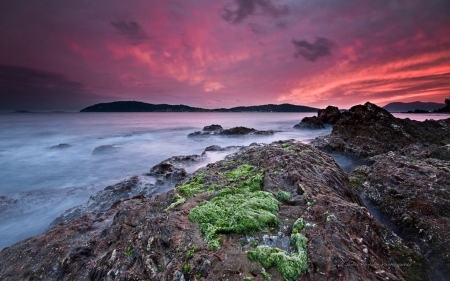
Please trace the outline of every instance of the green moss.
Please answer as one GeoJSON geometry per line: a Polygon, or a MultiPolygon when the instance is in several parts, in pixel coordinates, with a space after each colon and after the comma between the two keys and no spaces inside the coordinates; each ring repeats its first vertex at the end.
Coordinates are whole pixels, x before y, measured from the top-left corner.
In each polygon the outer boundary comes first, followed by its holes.
{"type": "Polygon", "coordinates": [[[204,173],[202,173],[197,176],[191,181],[182,185],[177,187],[176,189],[180,191],[180,193],[184,195],[184,196],[188,196],[194,193],[199,191],[204,188],[203,187],[202,180],[203,182],[204,173]]]}
{"type": "Polygon", "coordinates": [[[186,273],[188,273],[190,270],[190,265],[189,264],[185,264],[183,267],[183,271],[186,273]]]}
{"type": "Polygon", "coordinates": [[[194,253],[200,250],[200,248],[201,247],[195,246],[193,247],[189,250],[186,252],[186,260],[187,260],[193,257],[194,253]]]}
{"type": "Polygon", "coordinates": [[[173,198],[173,200],[174,202],[168,206],[165,210],[166,211],[167,211],[180,205],[184,203],[186,200],[185,198],[180,196],[179,194],[175,194],[173,198]]]}
{"type": "Polygon", "coordinates": [[[158,265],[157,267],[158,271],[162,271],[163,269],[162,265],[158,265]]]}
{"type": "Polygon", "coordinates": [[[267,280],[270,280],[271,277],[270,274],[265,271],[261,271],[261,275],[267,280]]]}
{"type": "Polygon", "coordinates": [[[217,187],[217,185],[215,184],[211,184],[208,188],[207,190],[208,194],[212,194],[215,190],[217,187]]]}
{"type": "Polygon", "coordinates": [[[258,242],[256,240],[252,240],[254,241],[251,241],[250,246],[254,248],[256,248],[258,246],[258,242]]]}
{"type": "Polygon", "coordinates": [[[280,190],[277,194],[277,198],[281,200],[282,201],[287,201],[291,200],[291,195],[290,193],[286,191],[280,190]]]}
{"type": "Polygon", "coordinates": [[[251,260],[260,262],[264,268],[268,268],[275,266],[284,278],[289,281],[297,280],[307,269],[307,259],[306,248],[307,238],[298,233],[291,234],[291,245],[297,252],[290,254],[280,249],[267,246],[260,246],[256,249],[248,252],[248,258],[251,260]]]}
{"type": "Polygon", "coordinates": [[[259,192],[246,192],[235,194],[225,194],[216,196],[210,201],[204,201],[190,211],[189,217],[191,221],[200,223],[200,228],[209,247],[215,249],[220,248],[220,241],[218,235],[221,233],[251,233],[264,230],[269,226],[280,223],[274,213],[278,211],[279,203],[269,192],[257,191],[259,192]]]}
{"type": "Polygon", "coordinates": [[[266,230],[268,226],[278,225],[279,221],[274,214],[278,211],[279,203],[270,193],[261,191],[260,187],[263,177],[262,173],[257,172],[254,166],[248,165],[244,165],[234,170],[223,173],[223,176],[227,177],[230,186],[224,188],[219,191],[217,196],[208,201],[204,201],[190,211],[189,217],[191,221],[199,223],[204,238],[210,248],[215,249],[220,248],[220,241],[219,234],[224,233],[251,233],[266,230]]]}
{"type": "Polygon", "coordinates": [[[297,233],[302,230],[303,230],[304,226],[304,223],[303,218],[300,218],[298,219],[294,222],[293,227],[292,233],[297,233]]]}
{"type": "Polygon", "coordinates": [[[245,276],[244,281],[251,281],[254,280],[250,277],[246,277],[245,276]]]}

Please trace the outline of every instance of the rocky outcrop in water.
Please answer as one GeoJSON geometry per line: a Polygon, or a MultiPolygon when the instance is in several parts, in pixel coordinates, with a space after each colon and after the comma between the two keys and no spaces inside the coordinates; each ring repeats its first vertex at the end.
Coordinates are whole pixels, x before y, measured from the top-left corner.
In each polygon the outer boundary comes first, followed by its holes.
{"type": "Polygon", "coordinates": [[[274,280],[405,280],[405,265],[418,270],[423,264],[420,254],[404,245],[398,238],[376,221],[362,204],[347,176],[330,156],[309,145],[292,142],[279,142],[268,146],[249,148],[199,170],[189,179],[181,182],[174,190],[149,198],[141,196],[116,202],[108,211],[88,213],[74,220],[61,223],[43,235],[27,239],[1,251],[0,280],[245,280],[264,280],[264,275],[274,280]],[[407,259],[408,265],[397,263],[407,259]]]}
{"type": "Polygon", "coordinates": [[[450,139],[450,119],[441,120],[437,121],[433,120],[427,120],[422,122],[406,119],[402,119],[396,118],[391,114],[385,110],[369,102],[363,105],[358,105],[351,108],[348,113],[343,117],[334,125],[332,133],[327,136],[317,138],[313,141],[313,145],[328,150],[366,157],[398,150],[411,144],[420,143],[426,146],[435,145],[442,146],[448,144],[450,139]]]}
{"type": "Polygon", "coordinates": [[[301,121],[301,122],[295,125],[294,124],[294,128],[301,129],[321,129],[325,128],[325,126],[321,119],[315,116],[311,117],[304,117],[301,121]]]}
{"type": "Polygon", "coordinates": [[[335,124],[338,120],[342,118],[342,116],[343,116],[338,107],[332,106],[328,106],[328,107],[324,109],[320,109],[318,112],[318,118],[324,123],[331,124],[335,124]]]}
{"type": "Polygon", "coordinates": [[[188,135],[188,137],[207,137],[216,135],[229,136],[253,135],[271,135],[275,133],[275,131],[271,130],[264,131],[262,130],[257,130],[253,128],[242,127],[242,126],[235,127],[228,129],[224,129],[219,125],[214,124],[209,126],[205,126],[202,131],[197,131],[188,135]]]}

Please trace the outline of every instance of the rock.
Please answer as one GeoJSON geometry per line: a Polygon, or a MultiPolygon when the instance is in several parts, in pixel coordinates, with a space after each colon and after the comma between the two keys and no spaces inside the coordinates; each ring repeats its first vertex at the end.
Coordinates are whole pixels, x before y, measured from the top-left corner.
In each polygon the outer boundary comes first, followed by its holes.
{"type": "Polygon", "coordinates": [[[240,126],[239,127],[235,127],[228,129],[224,130],[219,134],[222,135],[228,135],[226,136],[235,135],[246,135],[250,134],[263,135],[270,135],[274,134],[274,131],[270,130],[266,131],[260,131],[253,128],[249,128],[240,126]]]}
{"type": "Polygon", "coordinates": [[[65,143],[60,143],[60,144],[53,146],[50,147],[50,149],[65,149],[71,147],[72,145],[65,143]]]}
{"type": "Polygon", "coordinates": [[[325,126],[321,119],[315,116],[311,117],[304,117],[301,121],[301,122],[295,125],[294,124],[294,128],[303,129],[321,129],[325,128],[325,126]]]}
{"type": "MultiPolygon", "coordinates": [[[[362,280],[404,280],[403,272],[388,245],[396,245],[418,255],[415,250],[407,247],[394,235],[371,216],[367,209],[355,201],[356,192],[349,182],[347,175],[336,164],[330,156],[309,145],[295,142],[284,142],[260,147],[251,147],[222,161],[211,164],[178,185],[176,189],[142,200],[142,197],[118,201],[107,212],[89,213],[53,228],[46,233],[17,243],[1,251],[0,280],[33,280],[192,280],[202,278],[206,280],[239,280],[256,273],[255,279],[262,280],[260,262],[248,259],[249,252],[265,249],[244,241],[258,241],[265,244],[263,237],[270,237],[269,241],[297,241],[295,245],[297,252],[290,253],[274,249],[280,257],[287,256],[301,264],[301,268],[285,264],[279,267],[267,265],[265,270],[277,281],[288,275],[290,280],[340,280],[344,278],[362,280]],[[211,199],[218,204],[226,201],[225,205],[211,210],[208,217],[212,227],[203,222],[193,222],[196,213],[206,206],[213,206],[211,199]],[[291,201],[278,201],[274,195],[280,191],[288,192],[293,196],[291,201]],[[231,222],[231,228],[214,228],[217,218],[226,225],[231,222]],[[215,231],[206,242],[202,231],[215,231]],[[210,241],[217,241],[217,247],[208,248],[210,241]],[[229,210],[229,215],[217,217],[221,212],[229,210]],[[362,238],[360,245],[352,238],[362,238]],[[297,193],[300,185],[303,191],[301,195],[297,193]]],[[[418,268],[422,259],[408,261],[413,268],[418,268]]],[[[280,263],[284,259],[274,259],[280,263]]]]}
{"type": "Polygon", "coordinates": [[[421,146],[413,146],[397,152],[392,152],[372,157],[373,165],[366,167],[358,172],[361,177],[357,182],[363,187],[363,196],[372,203],[376,205],[381,212],[399,228],[403,235],[418,245],[422,251],[426,253],[430,261],[441,276],[437,276],[432,280],[439,280],[445,276],[450,276],[450,231],[450,189],[450,162],[428,157],[426,153],[422,154],[416,153],[421,150],[421,146]]]}
{"type": "Polygon", "coordinates": [[[236,136],[253,134],[251,135],[271,135],[275,133],[276,132],[272,130],[264,131],[257,130],[253,128],[242,127],[242,126],[230,128],[231,129],[226,129],[224,130],[220,125],[216,125],[215,124],[208,126],[204,127],[202,131],[197,131],[188,135],[188,137],[207,137],[215,135],[236,136]]]}
{"type": "Polygon", "coordinates": [[[209,126],[205,126],[203,129],[203,131],[214,132],[219,132],[223,131],[223,129],[221,125],[213,124],[209,126]]]}
{"type": "Polygon", "coordinates": [[[93,150],[92,155],[98,155],[107,154],[115,151],[120,148],[119,147],[115,145],[102,145],[97,147],[93,150]]]}
{"type": "Polygon", "coordinates": [[[332,151],[337,151],[360,156],[366,157],[398,150],[414,143],[420,143],[426,146],[434,144],[439,146],[443,146],[450,143],[450,119],[436,121],[432,120],[427,120],[423,122],[396,118],[391,114],[385,110],[369,102],[364,105],[358,105],[351,108],[346,116],[341,118],[334,126],[331,135],[316,138],[311,144],[321,148],[332,151]]]}
{"type": "Polygon", "coordinates": [[[113,185],[109,186],[93,195],[89,198],[87,202],[69,209],[52,221],[52,222],[47,229],[51,229],[55,227],[60,223],[78,218],[85,214],[93,212],[105,212],[111,208],[115,202],[140,195],[145,196],[151,196],[157,191],[157,187],[153,184],[148,183],[140,177],[135,176],[113,185]]]}
{"type": "Polygon", "coordinates": [[[328,107],[324,109],[320,109],[318,112],[318,117],[323,123],[334,124],[342,117],[342,114],[338,108],[339,107],[332,106],[328,106],[328,107]]]}

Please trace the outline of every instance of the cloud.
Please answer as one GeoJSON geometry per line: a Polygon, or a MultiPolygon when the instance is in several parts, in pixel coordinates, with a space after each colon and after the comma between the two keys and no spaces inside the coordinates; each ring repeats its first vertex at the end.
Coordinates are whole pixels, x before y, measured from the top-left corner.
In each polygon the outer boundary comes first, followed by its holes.
{"type": "Polygon", "coordinates": [[[304,40],[297,40],[293,39],[291,42],[295,45],[296,51],[295,56],[297,57],[301,56],[305,59],[312,62],[316,61],[319,58],[324,56],[331,55],[331,49],[335,44],[331,40],[321,37],[317,37],[313,43],[309,43],[308,41],[304,40]]]}
{"type": "Polygon", "coordinates": [[[16,109],[39,110],[79,110],[93,102],[99,100],[98,96],[88,91],[82,83],[72,81],[66,78],[64,75],[40,70],[23,67],[0,64],[0,110],[12,110],[16,109]]]}
{"type": "Polygon", "coordinates": [[[237,10],[232,10],[226,7],[223,10],[222,18],[228,22],[235,24],[242,22],[245,18],[251,15],[256,13],[258,11],[262,14],[271,16],[275,18],[289,14],[289,8],[284,5],[277,6],[273,4],[270,0],[235,0],[237,6],[237,10]]]}
{"type": "Polygon", "coordinates": [[[138,45],[149,39],[149,37],[143,29],[137,22],[133,21],[125,22],[127,21],[118,21],[114,22],[111,22],[111,25],[114,26],[119,33],[127,38],[131,41],[133,45],[138,45]]]}

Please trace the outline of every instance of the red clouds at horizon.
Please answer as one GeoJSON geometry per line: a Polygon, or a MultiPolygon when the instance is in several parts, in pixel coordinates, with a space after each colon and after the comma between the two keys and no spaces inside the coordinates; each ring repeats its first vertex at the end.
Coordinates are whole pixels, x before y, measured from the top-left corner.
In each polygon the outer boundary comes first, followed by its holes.
{"type": "Polygon", "coordinates": [[[331,104],[344,108],[369,101],[382,105],[395,101],[433,101],[442,103],[450,94],[450,4],[446,0],[423,1],[278,1],[272,0],[180,1],[64,1],[21,2],[8,0],[0,2],[0,110],[21,108],[47,110],[78,110],[93,103],[120,100],[138,100],[151,103],[184,104],[208,108],[275,103],[290,103],[321,107],[331,104]]]}

